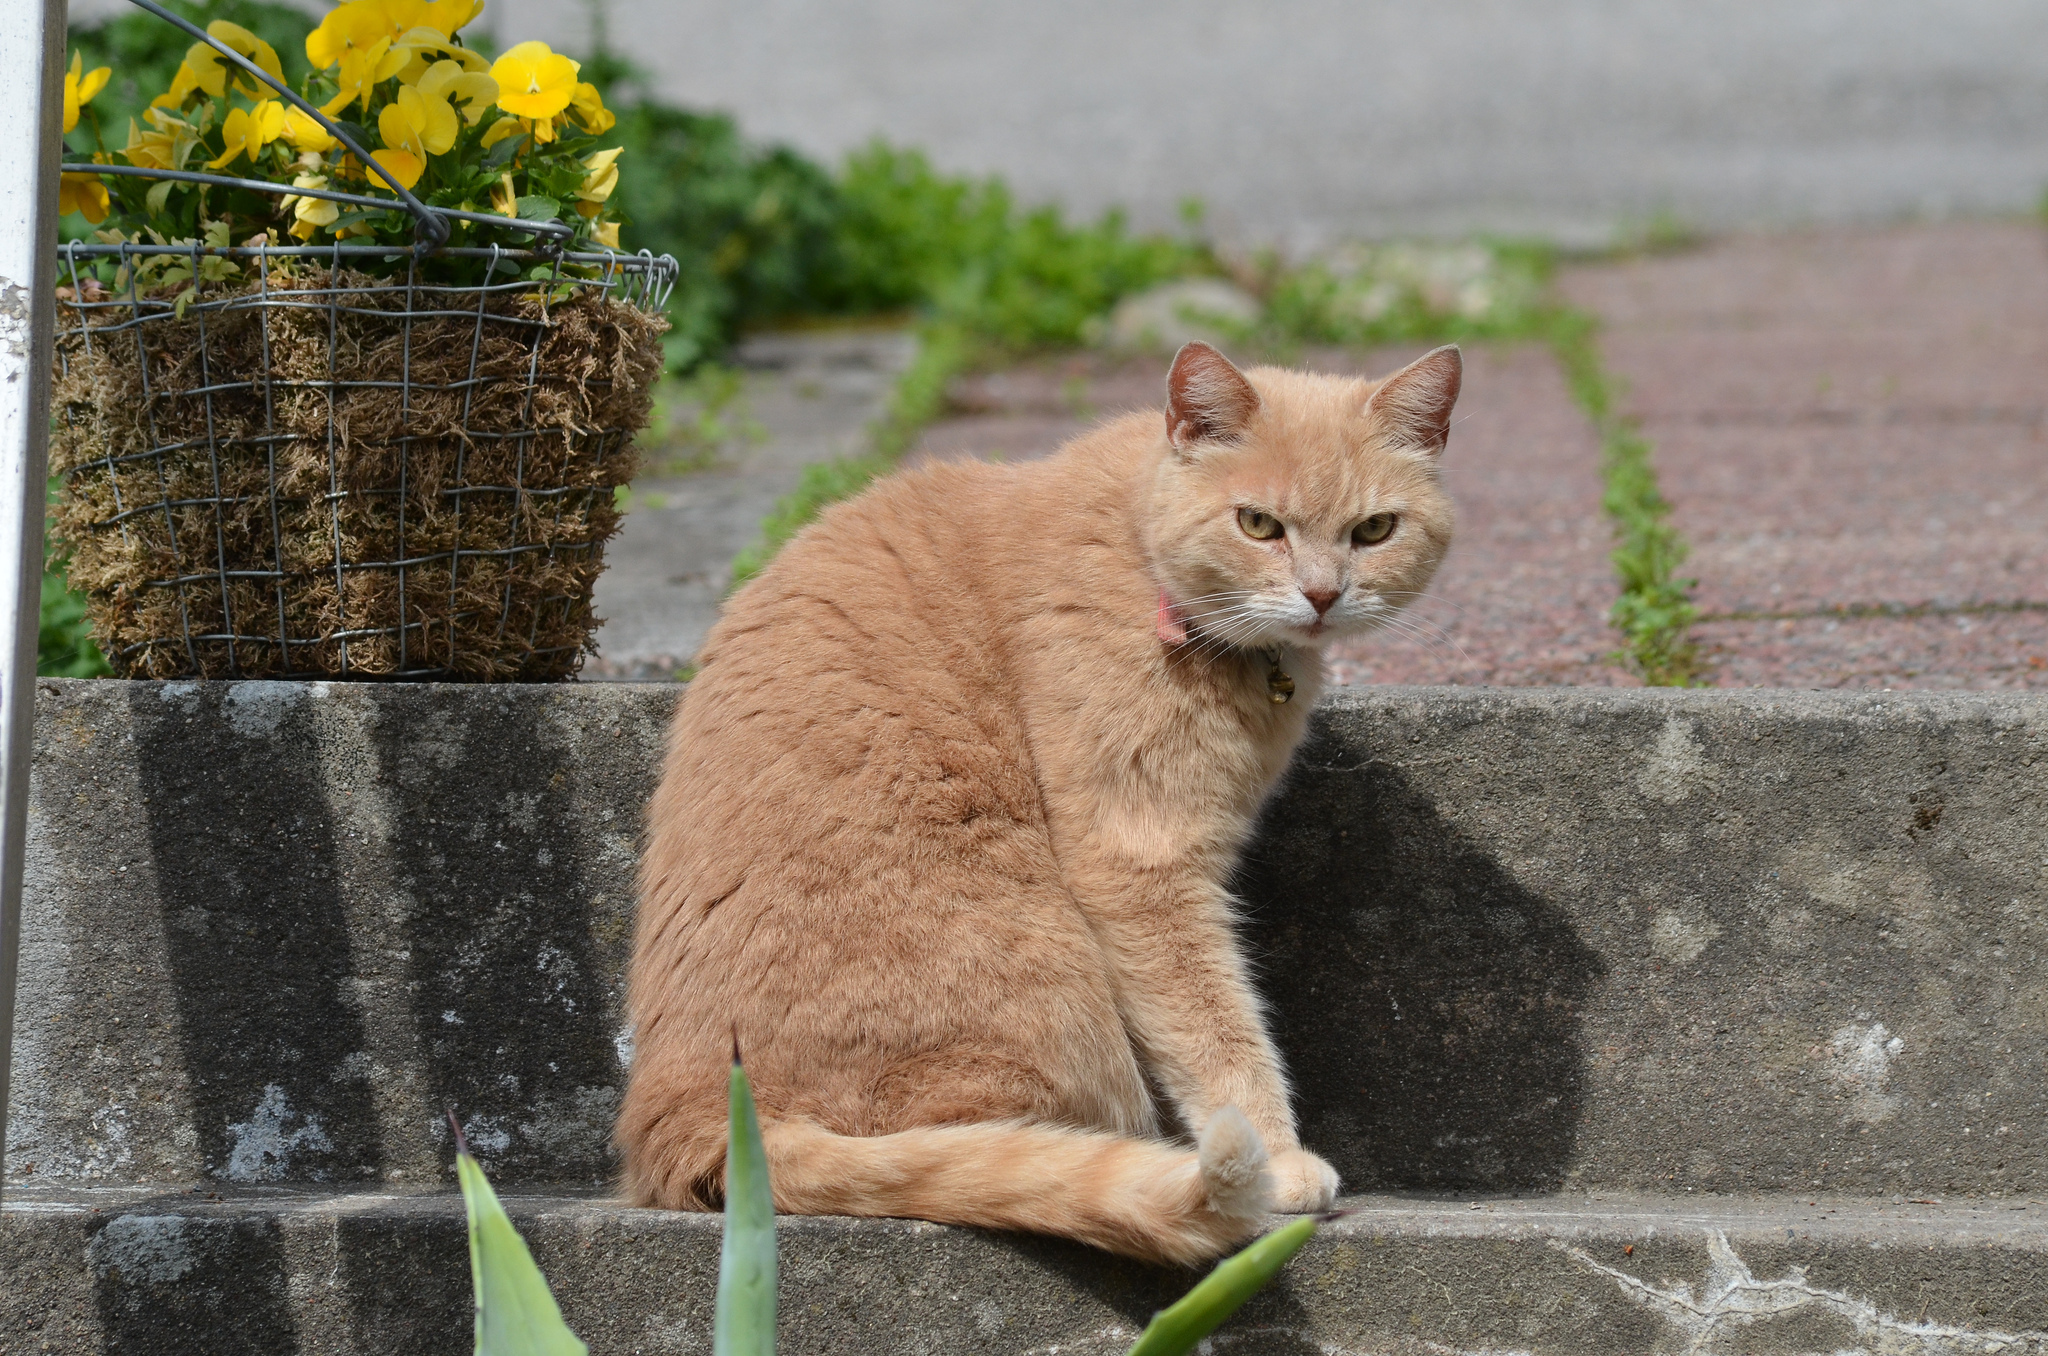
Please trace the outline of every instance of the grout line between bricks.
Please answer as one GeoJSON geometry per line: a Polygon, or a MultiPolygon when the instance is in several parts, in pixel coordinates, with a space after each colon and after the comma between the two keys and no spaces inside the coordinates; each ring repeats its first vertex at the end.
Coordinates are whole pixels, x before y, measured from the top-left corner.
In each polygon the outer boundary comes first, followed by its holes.
{"type": "Polygon", "coordinates": [[[1991,615],[2039,612],[2048,612],[2048,602],[2027,600],[2008,600],[1946,605],[1929,603],[1912,605],[1859,603],[1807,609],[1769,610],[1735,610],[1695,614],[1694,621],[1699,623],[1798,620],[1910,619],[1932,617],[1991,615]]]}
{"type": "Polygon", "coordinates": [[[1623,654],[1649,686],[1703,687],[1700,656],[1689,629],[1698,616],[1691,594],[1698,581],[1675,574],[1690,548],[1669,518],[1672,505],[1662,496],[1653,459],[1654,447],[1632,420],[1616,412],[1621,384],[1605,367],[1596,340],[1598,321],[1589,313],[1558,305],[1549,315],[1545,335],[1565,374],[1571,393],[1594,427],[1601,442],[1602,505],[1613,526],[1615,545],[1610,556],[1621,587],[1608,618],[1624,640],[1623,654]]]}

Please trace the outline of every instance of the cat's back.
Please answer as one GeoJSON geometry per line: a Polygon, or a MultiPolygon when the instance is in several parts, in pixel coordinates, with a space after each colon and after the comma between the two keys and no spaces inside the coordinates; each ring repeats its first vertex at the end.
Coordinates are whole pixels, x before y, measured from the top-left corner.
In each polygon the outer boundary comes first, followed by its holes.
{"type": "Polygon", "coordinates": [[[831,508],[784,547],[763,573],[732,598],[699,655],[700,670],[684,708],[712,706],[698,697],[735,687],[752,692],[750,707],[786,701],[810,709],[831,690],[873,696],[878,687],[941,702],[1008,681],[1003,657],[1018,628],[1072,579],[1092,581],[1123,562],[1138,546],[1116,527],[1130,487],[1126,449],[1135,419],[1105,425],[1045,460],[1013,464],[970,461],[936,463],[881,479],[860,495],[831,508]]]}

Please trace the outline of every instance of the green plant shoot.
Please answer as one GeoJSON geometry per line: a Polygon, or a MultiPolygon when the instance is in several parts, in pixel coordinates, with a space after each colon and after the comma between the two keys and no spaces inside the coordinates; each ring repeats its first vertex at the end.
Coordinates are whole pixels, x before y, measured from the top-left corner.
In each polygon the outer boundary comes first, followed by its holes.
{"type": "Polygon", "coordinates": [[[714,1356],[772,1356],[776,1344],[777,1264],[773,1200],[765,1151],[750,1087],[736,1049],[730,1077],[730,1122],[726,1165],[724,1233],[714,1323],[714,1356]]]}
{"type": "Polygon", "coordinates": [[[458,1128],[457,1170],[466,1206],[476,1312],[476,1356],[587,1356],[588,1348],[565,1324],[548,1284],[498,1200],[481,1167],[461,1142],[458,1128]]]}
{"type": "Polygon", "coordinates": [[[1183,1298],[1155,1315],[1126,1356],[1185,1356],[1259,1290],[1269,1283],[1314,1234],[1322,1217],[1304,1217],[1266,1235],[1223,1262],[1183,1298]]]}

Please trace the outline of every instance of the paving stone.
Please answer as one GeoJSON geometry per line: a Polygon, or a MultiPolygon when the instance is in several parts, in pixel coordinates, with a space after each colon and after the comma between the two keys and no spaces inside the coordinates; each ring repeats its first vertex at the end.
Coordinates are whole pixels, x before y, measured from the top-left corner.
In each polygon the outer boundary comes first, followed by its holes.
{"type": "Polygon", "coordinates": [[[2048,687],[2048,441],[2048,237],[2034,224],[1992,222],[1728,239],[1696,252],[1572,270],[1563,279],[1567,296],[1603,317],[1606,362],[1629,384],[1628,409],[1643,421],[1677,525],[1692,543],[1703,642],[1716,682],[1732,686],[2048,687]]]}

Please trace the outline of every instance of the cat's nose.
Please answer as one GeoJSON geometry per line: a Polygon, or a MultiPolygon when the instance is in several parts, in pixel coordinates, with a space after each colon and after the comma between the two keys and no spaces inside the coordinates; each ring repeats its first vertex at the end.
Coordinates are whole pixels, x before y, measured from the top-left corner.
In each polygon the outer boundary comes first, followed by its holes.
{"type": "Polygon", "coordinates": [[[1340,590],[1315,590],[1303,589],[1303,595],[1313,606],[1319,618],[1324,615],[1340,596],[1340,590]]]}

